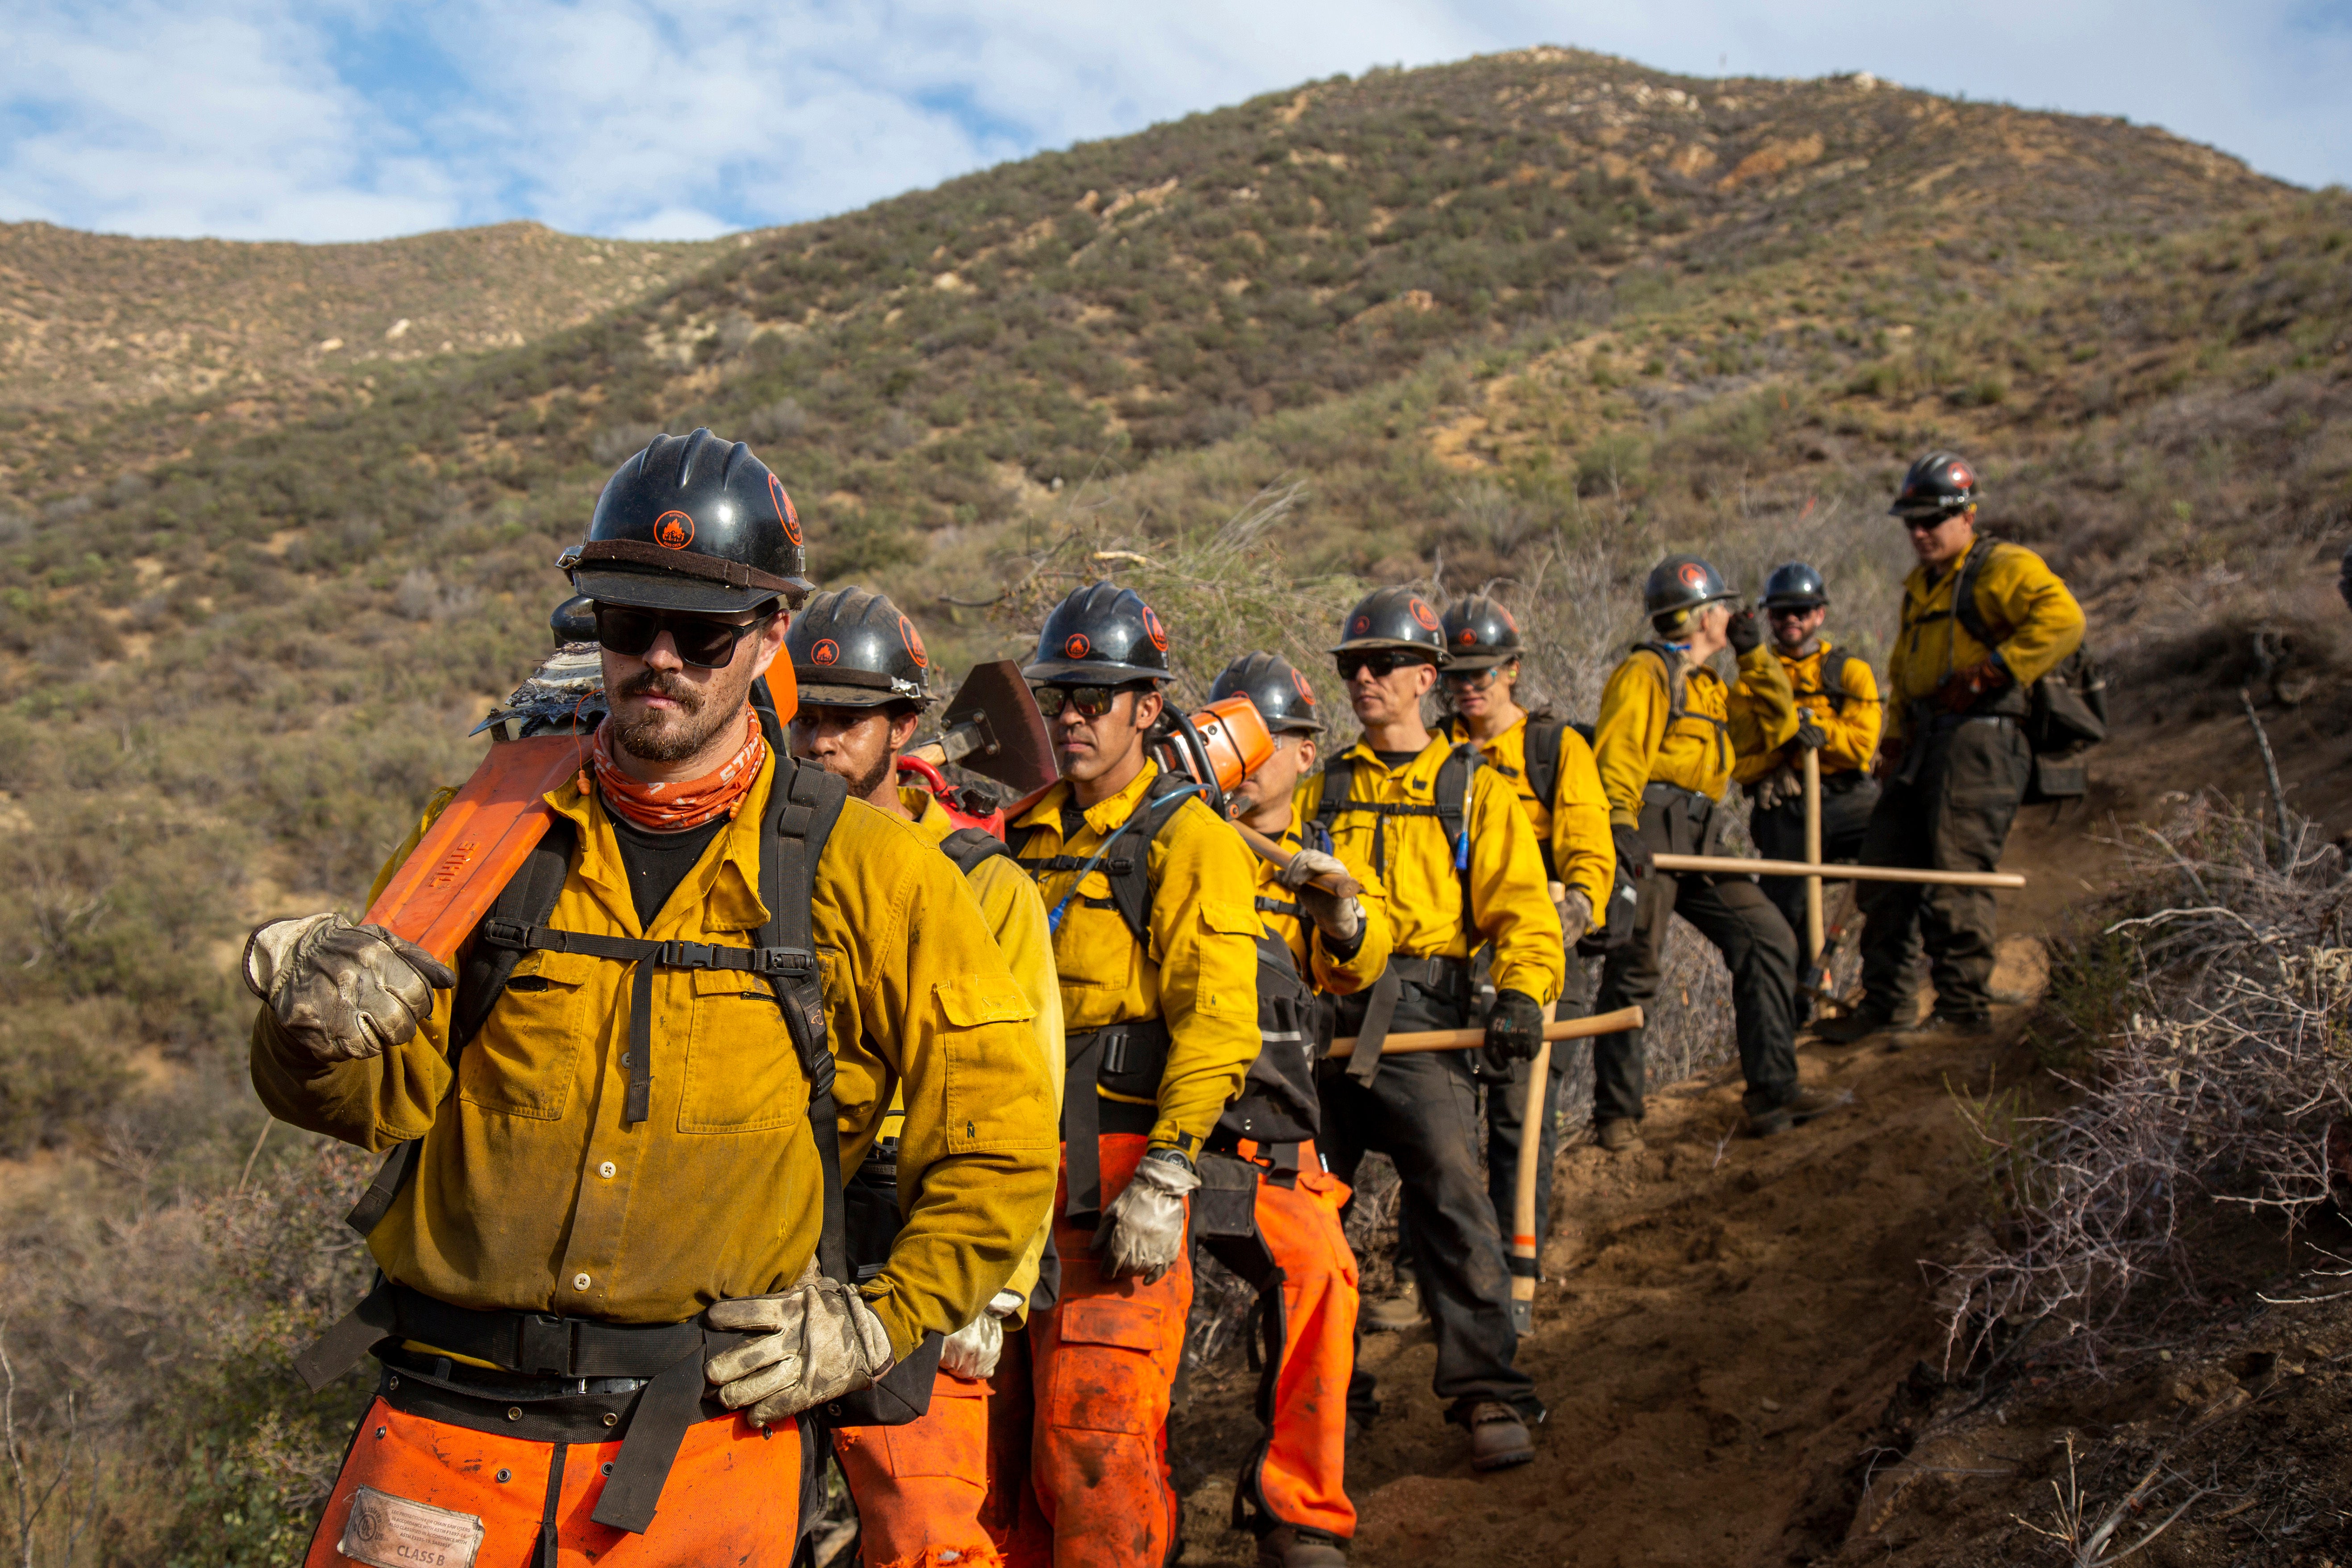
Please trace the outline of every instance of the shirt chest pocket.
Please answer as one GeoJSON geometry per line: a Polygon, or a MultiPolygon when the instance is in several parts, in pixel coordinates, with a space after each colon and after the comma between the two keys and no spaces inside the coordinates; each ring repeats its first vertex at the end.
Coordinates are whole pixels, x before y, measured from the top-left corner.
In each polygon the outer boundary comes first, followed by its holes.
{"type": "Polygon", "coordinates": [[[587,1013],[593,994],[610,994],[610,980],[601,991],[595,984],[604,962],[586,955],[540,951],[523,953],[478,1036],[466,1045],[459,1062],[460,1100],[488,1112],[556,1121],[565,1115],[587,1036],[602,1023],[587,1013]]]}
{"type": "Polygon", "coordinates": [[[1083,878],[1078,894],[1070,900],[1054,942],[1057,975],[1064,989],[1106,992],[1124,996],[1136,986],[1139,949],[1121,914],[1109,905],[1109,880],[1097,873],[1083,878]]]}
{"type": "MultiPolygon", "coordinates": [[[[693,1000],[685,1055],[677,1129],[681,1133],[717,1134],[767,1131],[797,1123],[807,1116],[808,1089],[781,1008],[767,981],[733,970],[691,970],[693,1000]]],[[[664,1042],[655,1041],[657,1058],[664,1042]]]]}

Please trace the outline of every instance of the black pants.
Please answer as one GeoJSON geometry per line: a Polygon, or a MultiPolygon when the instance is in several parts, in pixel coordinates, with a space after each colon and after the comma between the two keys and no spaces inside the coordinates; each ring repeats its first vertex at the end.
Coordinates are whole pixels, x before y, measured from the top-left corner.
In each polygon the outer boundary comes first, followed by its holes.
{"type": "MultiPolygon", "coordinates": [[[[1394,1162],[1401,1182],[1400,1225],[1425,1307],[1435,1324],[1437,1349],[1433,1389],[1450,1403],[1448,1420],[1461,1421],[1474,1405],[1492,1400],[1512,1405],[1532,1419],[1543,1413],[1531,1379],[1514,1366],[1516,1350],[1506,1248],[1477,1170],[1478,1092],[1464,1052],[1445,1050],[1384,1058],[1370,1087],[1360,1085],[1329,1065],[1321,1077],[1323,1147],[1333,1173],[1351,1184],[1365,1152],[1378,1150],[1394,1162]]],[[[1407,981],[1391,1024],[1392,1032],[1464,1027],[1467,1013],[1461,1002],[1407,981]]],[[[1367,1422],[1376,1410],[1373,1378],[1358,1365],[1348,1394],[1350,1412],[1367,1422]]],[[[1342,998],[1339,1033],[1353,1034],[1363,1016],[1363,998],[1342,998]]]]}
{"type": "MultiPolygon", "coordinates": [[[[1738,1051],[1748,1087],[1744,1103],[1751,1115],[1785,1103],[1800,1092],[1793,1041],[1798,943],[1788,923],[1753,880],[1744,877],[1653,871],[1640,879],[1632,940],[1607,958],[1594,1007],[1598,1013],[1655,1003],[1662,970],[1661,956],[1670,918],[1678,912],[1719,951],[1731,973],[1738,1051]]],[[[1596,1122],[1643,1116],[1644,1065],[1643,1030],[1630,1030],[1596,1037],[1594,1044],[1594,1116],[1596,1122]]]]}
{"type": "MultiPolygon", "coordinates": [[[[2031,748],[2012,720],[1976,719],[1929,730],[1911,783],[1889,782],[1872,815],[1862,859],[1874,864],[1974,871],[1996,870],[2032,770],[2031,748]]],[[[1885,883],[1862,884],[1864,1005],[1904,1019],[1916,1005],[1909,983],[1909,953],[1924,946],[1939,1015],[1979,1018],[1990,1011],[1996,927],[1996,904],[1990,889],[1885,883]]]]}
{"type": "MultiPolygon", "coordinates": [[[[1515,1232],[1517,1174],[1523,1128],[1530,1114],[1528,1106],[1532,1062],[1516,1063],[1508,1083],[1487,1082],[1486,1093],[1487,1184],[1497,1228],[1507,1242],[1515,1232]]],[[[1549,1234],[1553,1167],[1558,1141],[1557,1110],[1560,1080],[1572,1041],[1554,1045],[1540,1104],[1533,1111],[1539,1132],[1534,1233],[1539,1241],[1549,1234]]],[[[1582,970],[1576,953],[1568,954],[1567,985],[1554,1014],[1560,1021],[1585,1016],[1590,1012],[1580,993],[1582,970]]]]}
{"type": "MultiPolygon", "coordinates": [[[[1879,795],[1878,784],[1865,776],[1850,773],[1838,776],[1835,787],[1824,778],[1822,806],[1822,856],[1824,861],[1861,861],[1869,823],[1879,795]]],[[[1799,860],[1804,859],[1804,805],[1801,797],[1769,809],[1750,812],[1749,833],[1759,853],[1766,858],[1799,860]]],[[[1801,955],[1806,931],[1805,879],[1800,878],[1765,877],[1759,883],[1798,938],[1801,955]]]]}

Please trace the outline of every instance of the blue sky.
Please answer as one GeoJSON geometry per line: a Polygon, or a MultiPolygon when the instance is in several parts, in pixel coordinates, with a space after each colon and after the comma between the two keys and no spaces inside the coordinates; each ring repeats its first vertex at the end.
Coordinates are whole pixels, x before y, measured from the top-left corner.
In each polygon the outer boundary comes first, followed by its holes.
{"type": "Polygon", "coordinates": [[[1773,0],[1451,5],[1376,0],[1123,0],[1123,4],[632,0],[9,0],[0,65],[0,216],[138,234],[336,241],[529,216],[569,231],[627,237],[693,237],[833,213],[1038,149],[1123,132],[1309,79],[1547,43],[1596,48],[1684,73],[1808,77],[1861,68],[1909,86],[2157,123],[2305,185],[2352,182],[2352,0],[1773,0]]]}

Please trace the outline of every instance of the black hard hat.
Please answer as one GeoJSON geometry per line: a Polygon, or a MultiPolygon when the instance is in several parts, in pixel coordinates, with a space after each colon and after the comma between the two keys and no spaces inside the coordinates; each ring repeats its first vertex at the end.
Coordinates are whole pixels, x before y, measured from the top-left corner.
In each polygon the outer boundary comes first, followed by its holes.
{"type": "Polygon", "coordinates": [[[1675,555],[1665,558],[1650,574],[1644,586],[1644,612],[1654,621],[1679,613],[1694,612],[1710,604],[1731,601],[1735,597],[1715,567],[1704,559],[1691,555],[1675,555]]]}
{"type": "Polygon", "coordinates": [[[1908,519],[1948,516],[1974,506],[1978,502],[1977,478],[1971,466],[1955,453],[1940,449],[1926,454],[1908,468],[1889,515],[1908,519]]]}
{"type": "Polygon", "coordinates": [[[887,597],[856,587],[818,593],[793,617],[784,643],[803,705],[861,708],[904,702],[921,708],[931,700],[927,652],[916,626],[887,597]]]}
{"type": "Polygon", "coordinates": [[[1322,733],[1324,726],[1318,718],[1313,691],[1300,673],[1278,654],[1255,651],[1233,660],[1218,676],[1209,696],[1213,702],[1236,695],[1248,696],[1271,732],[1322,733]]]}
{"type": "Polygon", "coordinates": [[[1442,666],[1450,662],[1441,619],[1430,604],[1414,591],[1402,586],[1379,589],[1360,601],[1342,623],[1342,641],[1328,650],[1333,653],[1387,648],[1413,650],[1428,654],[1432,663],[1442,666]]]}
{"type": "Polygon", "coordinates": [[[1452,602],[1442,618],[1442,631],[1449,656],[1449,668],[1485,669],[1520,657],[1525,649],[1514,617],[1500,603],[1482,595],[1468,595],[1452,602]]]}
{"type": "Polygon", "coordinates": [[[781,597],[795,607],[814,586],[805,576],[805,550],[798,518],[781,481],[742,443],[726,444],[702,427],[684,438],[659,435],[645,450],[623,463],[607,482],[593,513],[585,542],[565,551],[557,563],[571,573],[576,592],[603,603],[721,615],[759,608],[781,597]]]}
{"type": "Polygon", "coordinates": [[[1824,605],[1828,603],[1823,578],[1817,569],[1804,563],[1791,562],[1780,566],[1768,578],[1761,604],[1767,608],[1792,607],[1810,609],[1824,605]]]}
{"type": "Polygon", "coordinates": [[[1047,616],[1034,660],[1023,668],[1023,677],[1033,683],[1117,685],[1143,680],[1160,682],[1171,679],[1167,631],[1156,614],[1134,590],[1104,582],[1073,590],[1047,616]]]}

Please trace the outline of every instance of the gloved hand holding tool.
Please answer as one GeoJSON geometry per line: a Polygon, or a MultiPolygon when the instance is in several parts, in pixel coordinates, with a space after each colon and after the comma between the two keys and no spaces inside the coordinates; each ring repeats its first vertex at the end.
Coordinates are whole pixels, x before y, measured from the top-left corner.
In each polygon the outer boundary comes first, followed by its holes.
{"type": "Polygon", "coordinates": [[[1569,889],[1564,895],[1559,909],[1562,922],[1564,945],[1571,949],[1592,926],[1593,911],[1589,897],[1580,889],[1569,889]]]}
{"type": "Polygon", "coordinates": [[[1320,851],[1302,847],[1276,873],[1277,881],[1297,892],[1300,906],[1327,937],[1342,943],[1354,941],[1363,929],[1360,902],[1354,897],[1344,897],[1312,884],[1314,879],[1328,877],[1349,879],[1349,873],[1338,857],[1320,851]]]}
{"type": "Polygon", "coordinates": [[[1761,647],[1764,635],[1764,628],[1752,606],[1746,606],[1736,611],[1729,618],[1726,626],[1726,637],[1736,656],[1743,657],[1761,647]]]}
{"type": "Polygon", "coordinates": [[[2008,674],[1997,665],[1989,661],[1948,676],[1934,692],[1934,701],[1948,713],[1968,712],[1985,696],[2000,690],[2010,683],[2008,674]]]}
{"type": "Polygon", "coordinates": [[[1541,1005],[1526,994],[1508,988],[1498,989],[1486,1025],[1485,1056],[1487,1066],[1501,1073],[1507,1073],[1513,1063],[1533,1059],[1542,1041],[1544,1023],[1541,1005]]]}
{"type": "Polygon", "coordinates": [[[371,1058],[412,1038],[434,1007],[434,991],[455,986],[457,975],[432,954],[377,924],[355,926],[341,914],[325,913],[266,921],[250,934],[241,963],[247,988],[266,1002],[289,1041],[320,1064],[371,1058]]]}
{"type": "Polygon", "coordinates": [[[992,1376],[998,1366],[1004,1342],[1003,1321],[1022,1307],[1024,1298],[1015,1291],[1000,1290],[976,1320],[944,1339],[940,1363],[946,1372],[974,1380],[985,1380],[992,1376]]]}
{"type": "Polygon", "coordinates": [[[705,1320],[715,1329],[761,1332],[763,1337],[736,1346],[710,1359],[704,1369],[721,1403],[762,1426],[872,1384],[895,1364],[887,1331],[854,1286],[822,1277],[813,1259],[795,1286],[778,1294],[721,1300],[708,1308],[705,1320]]]}
{"type": "Polygon", "coordinates": [[[1799,712],[1800,722],[1794,739],[1798,746],[1806,750],[1819,751],[1825,747],[1828,738],[1826,733],[1813,720],[1810,710],[1801,709],[1799,712]]]}
{"type": "Polygon", "coordinates": [[[1107,1255],[1111,1276],[1137,1275],[1145,1284],[1158,1283],[1182,1254],[1186,1217],[1185,1196],[1202,1184],[1190,1159],[1173,1148],[1150,1150],[1139,1163],[1133,1177],[1106,1209],[1102,1224],[1108,1237],[1107,1255]]]}

